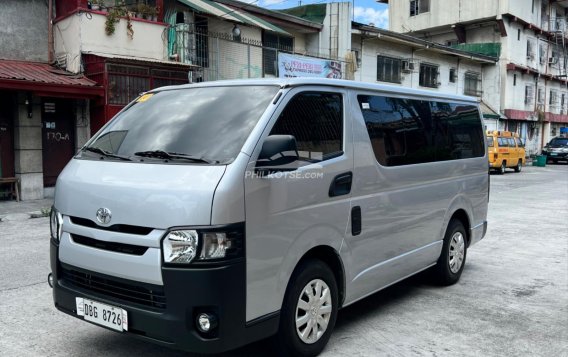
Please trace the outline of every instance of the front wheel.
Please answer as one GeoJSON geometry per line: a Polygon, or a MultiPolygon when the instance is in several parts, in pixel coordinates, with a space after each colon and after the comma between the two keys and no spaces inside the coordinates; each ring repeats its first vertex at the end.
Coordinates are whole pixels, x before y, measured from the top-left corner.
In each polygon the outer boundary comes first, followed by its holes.
{"type": "Polygon", "coordinates": [[[515,172],[517,172],[517,173],[521,172],[522,168],[522,160],[519,160],[517,166],[515,168],[515,172]]]}
{"type": "Polygon", "coordinates": [[[338,304],[338,293],[337,284],[333,273],[326,264],[318,260],[307,260],[298,266],[292,278],[284,299],[283,307],[281,311],[279,332],[276,337],[276,341],[279,354],[283,356],[316,356],[323,350],[329,339],[337,318],[338,304]]]}
{"type": "Polygon", "coordinates": [[[465,265],[467,250],[466,231],[463,225],[460,221],[454,219],[449,224],[445,235],[441,254],[435,267],[434,268],[435,279],[442,285],[450,285],[454,284],[459,280],[465,265]]]}

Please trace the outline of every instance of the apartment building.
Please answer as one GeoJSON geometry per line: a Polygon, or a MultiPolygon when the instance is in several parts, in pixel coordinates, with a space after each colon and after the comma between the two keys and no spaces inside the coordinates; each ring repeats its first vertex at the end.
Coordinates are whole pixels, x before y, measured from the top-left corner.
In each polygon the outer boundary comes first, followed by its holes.
{"type": "MultiPolygon", "coordinates": [[[[495,67],[497,57],[465,51],[411,36],[390,31],[354,22],[352,26],[352,49],[355,53],[356,63],[353,79],[367,82],[382,83],[401,86],[478,97],[481,101],[483,82],[492,82],[492,78],[484,78],[483,73],[495,67]]],[[[494,120],[500,117],[497,111],[483,101],[481,106],[484,117],[488,120],[494,120]]]]}
{"type": "Polygon", "coordinates": [[[561,128],[568,127],[567,47],[568,35],[566,21],[568,1],[540,0],[479,0],[475,1],[457,0],[378,0],[389,5],[389,28],[394,32],[403,33],[455,48],[499,57],[497,65],[483,67],[482,100],[500,113],[500,119],[486,120],[486,126],[491,129],[501,129],[517,132],[527,141],[527,154],[537,154],[549,139],[560,134],[561,128]]]}
{"type": "Polygon", "coordinates": [[[95,99],[103,96],[103,88],[93,81],[80,74],[71,73],[54,64],[52,42],[48,41],[51,28],[49,21],[50,7],[49,2],[42,0],[2,0],[0,4],[0,83],[0,180],[0,199],[11,199],[11,190],[6,183],[12,184],[19,181],[20,198],[24,200],[39,199],[51,191],[59,174],[68,161],[89,136],[89,105],[95,99]]]}
{"type": "MultiPolygon", "coordinates": [[[[274,11],[233,0],[127,0],[119,2],[112,0],[89,1],[85,0],[56,0],[57,16],[55,20],[55,55],[62,67],[71,72],[84,74],[106,89],[103,97],[91,105],[91,132],[94,133],[140,93],[156,87],[202,81],[283,76],[282,56],[288,56],[290,63],[299,63],[307,68],[311,61],[319,61],[322,68],[339,68],[338,73],[345,69],[343,57],[350,51],[348,33],[349,27],[350,3],[325,4],[325,9],[316,20],[310,20],[281,11],[274,11]],[[347,41],[341,39],[339,34],[346,34],[347,41]]],[[[323,70],[320,75],[329,74],[323,70]]]]}

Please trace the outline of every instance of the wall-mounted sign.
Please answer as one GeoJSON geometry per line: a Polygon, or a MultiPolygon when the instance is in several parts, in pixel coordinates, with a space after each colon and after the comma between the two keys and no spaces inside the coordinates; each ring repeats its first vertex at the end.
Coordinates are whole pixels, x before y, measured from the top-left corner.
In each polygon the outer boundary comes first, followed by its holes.
{"type": "Polygon", "coordinates": [[[342,79],[342,66],[341,62],[335,61],[288,54],[283,53],[279,53],[278,60],[279,78],[304,77],[331,78],[338,79],[342,79]]]}

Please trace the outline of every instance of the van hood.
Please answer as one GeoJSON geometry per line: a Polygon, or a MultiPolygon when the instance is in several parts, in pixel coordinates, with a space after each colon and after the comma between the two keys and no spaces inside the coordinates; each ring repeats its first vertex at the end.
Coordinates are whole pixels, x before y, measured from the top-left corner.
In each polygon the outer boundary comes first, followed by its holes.
{"type": "Polygon", "coordinates": [[[123,224],[160,229],[166,229],[174,226],[209,225],[211,221],[211,208],[214,192],[226,169],[225,165],[210,165],[138,163],[114,161],[99,161],[79,159],[72,159],[60,175],[56,184],[55,207],[64,215],[88,219],[98,224],[95,213],[101,208],[107,208],[111,213],[111,220],[107,225],[123,224]]]}

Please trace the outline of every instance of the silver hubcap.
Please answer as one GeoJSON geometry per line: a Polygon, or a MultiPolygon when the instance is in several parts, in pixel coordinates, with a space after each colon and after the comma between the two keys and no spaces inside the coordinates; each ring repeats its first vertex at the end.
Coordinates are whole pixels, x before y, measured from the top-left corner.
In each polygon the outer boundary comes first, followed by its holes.
{"type": "Polygon", "coordinates": [[[304,343],[311,344],[315,343],[322,337],[326,330],[331,316],[332,308],[331,293],[327,284],[322,279],[314,279],[306,285],[300,294],[296,309],[296,330],[299,337],[304,343]]]}
{"type": "Polygon", "coordinates": [[[462,232],[456,232],[452,237],[450,242],[449,257],[449,265],[451,272],[455,274],[459,271],[462,266],[464,260],[465,254],[465,241],[462,232]]]}

